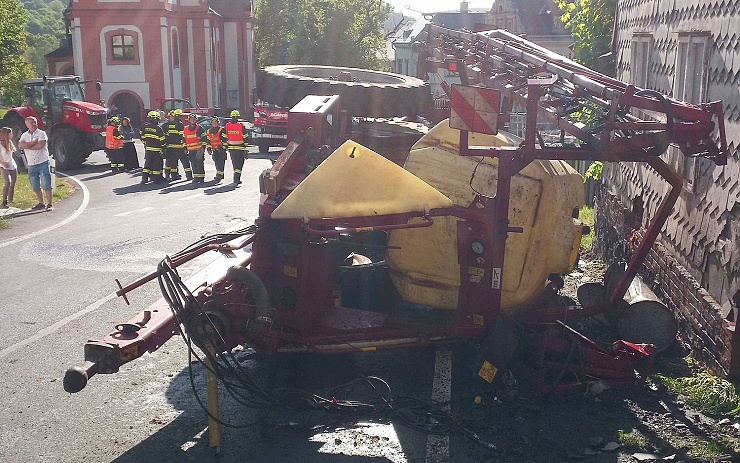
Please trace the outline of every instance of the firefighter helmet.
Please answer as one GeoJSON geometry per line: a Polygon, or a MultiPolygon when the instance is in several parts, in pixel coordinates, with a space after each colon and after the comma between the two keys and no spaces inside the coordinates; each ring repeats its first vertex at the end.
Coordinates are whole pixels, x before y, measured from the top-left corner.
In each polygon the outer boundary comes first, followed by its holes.
{"type": "Polygon", "coordinates": [[[240,112],[237,110],[232,110],[229,117],[236,118],[240,117],[240,112]]]}
{"type": "Polygon", "coordinates": [[[216,122],[220,124],[220,120],[219,117],[215,116],[213,118],[212,116],[211,123],[216,122]]]}
{"type": "Polygon", "coordinates": [[[151,112],[150,110],[147,116],[147,117],[151,119],[156,119],[156,120],[160,119],[160,113],[157,111],[152,110],[151,112]]]}
{"type": "Polygon", "coordinates": [[[182,115],[183,113],[181,109],[177,108],[172,111],[174,115],[175,116],[177,117],[182,115]]]}
{"type": "Polygon", "coordinates": [[[110,118],[110,122],[117,124],[120,122],[118,117],[116,116],[114,116],[110,118]]]}

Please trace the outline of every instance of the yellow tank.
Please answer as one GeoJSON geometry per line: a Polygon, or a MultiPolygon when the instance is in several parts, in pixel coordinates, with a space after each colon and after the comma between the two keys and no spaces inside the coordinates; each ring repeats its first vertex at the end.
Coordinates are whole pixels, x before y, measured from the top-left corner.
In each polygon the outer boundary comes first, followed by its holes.
{"type": "MultiPolygon", "coordinates": [[[[513,310],[535,300],[543,291],[550,273],[564,274],[572,270],[576,263],[582,230],[582,223],[572,218],[573,212],[584,204],[583,177],[564,161],[533,161],[512,179],[509,216],[510,226],[523,228],[523,233],[510,233],[506,245],[502,289],[502,309],[513,310]]],[[[410,302],[448,310],[457,310],[460,281],[456,218],[436,218],[433,226],[427,228],[396,230],[390,233],[387,263],[394,284],[403,298],[410,302]]],[[[451,199],[454,204],[467,207],[475,197],[474,189],[486,196],[495,196],[497,181],[497,158],[472,158],[459,156],[459,130],[449,128],[448,121],[442,121],[412,147],[405,165],[406,169],[451,199]],[[469,185],[475,169],[473,188],[469,185]]],[[[512,136],[470,133],[470,146],[499,146],[516,144],[518,140],[512,136]]]]}

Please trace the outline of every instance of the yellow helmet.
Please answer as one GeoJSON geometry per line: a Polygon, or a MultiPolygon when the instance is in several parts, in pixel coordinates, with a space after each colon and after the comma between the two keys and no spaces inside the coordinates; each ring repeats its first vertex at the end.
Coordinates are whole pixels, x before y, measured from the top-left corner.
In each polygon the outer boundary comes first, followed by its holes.
{"type": "Polygon", "coordinates": [[[240,117],[240,112],[237,110],[232,110],[229,117],[236,118],[240,117]]]}
{"type": "Polygon", "coordinates": [[[160,114],[158,111],[152,110],[153,111],[149,111],[147,117],[151,119],[160,119],[160,114]]]}
{"type": "Polygon", "coordinates": [[[176,117],[179,116],[180,116],[184,113],[183,112],[181,109],[177,108],[172,111],[176,117]]]}

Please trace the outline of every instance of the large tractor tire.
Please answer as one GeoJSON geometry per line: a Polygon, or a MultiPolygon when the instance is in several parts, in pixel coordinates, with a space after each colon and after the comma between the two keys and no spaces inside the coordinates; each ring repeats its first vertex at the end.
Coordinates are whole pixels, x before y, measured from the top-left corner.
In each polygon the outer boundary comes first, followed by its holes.
{"type": "Polygon", "coordinates": [[[52,136],[52,144],[51,146],[56,168],[61,170],[77,168],[81,165],[85,158],[81,141],[77,133],[72,130],[64,130],[52,136]]]}
{"type": "Polygon", "coordinates": [[[385,117],[422,115],[431,104],[431,93],[427,83],[414,77],[371,70],[343,67],[311,65],[275,65],[259,70],[257,81],[257,94],[260,99],[284,107],[292,107],[307,95],[341,95],[341,108],[348,111],[352,116],[363,117],[385,117]]]}

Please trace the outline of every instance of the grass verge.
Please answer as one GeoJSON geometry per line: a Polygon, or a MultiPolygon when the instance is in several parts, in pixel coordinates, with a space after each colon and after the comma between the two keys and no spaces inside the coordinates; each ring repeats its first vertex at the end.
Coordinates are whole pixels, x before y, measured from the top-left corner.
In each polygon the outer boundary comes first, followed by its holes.
{"type": "MultiPolygon", "coordinates": [[[[15,187],[14,200],[11,205],[20,209],[28,209],[37,203],[37,199],[35,193],[32,189],[26,172],[18,173],[18,176],[15,187]]],[[[66,180],[60,177],[56,177],[56,188],[53,197],[55,202],[63,199],[71,195],[75,190],[73,184],[66,180]]],[[[0,219],[0,229],[8,228],[8,220],[0,219]]],[[[0,184],[2,183],[0,178],[0,184]]]]}
{"type": "Polygon", "coordinates": [[[673,378],[659,374],[654,376],[673,392],[684,397],[691,406],[705,414],[716,415],[723,414],[736,415],[740,414],[740,398],[736,387],[728,381],[705,372],[699,372],[692,376],[677,378],[673,378]]]}

